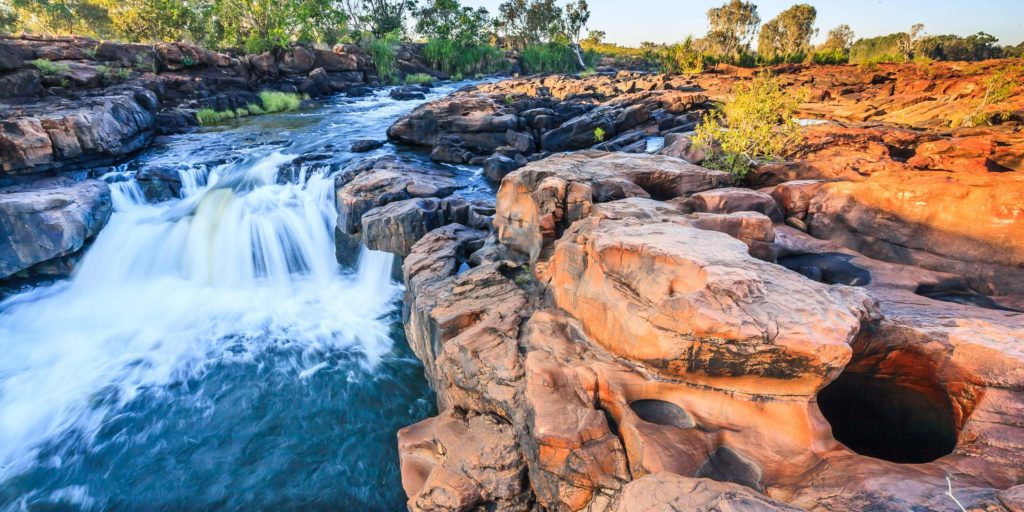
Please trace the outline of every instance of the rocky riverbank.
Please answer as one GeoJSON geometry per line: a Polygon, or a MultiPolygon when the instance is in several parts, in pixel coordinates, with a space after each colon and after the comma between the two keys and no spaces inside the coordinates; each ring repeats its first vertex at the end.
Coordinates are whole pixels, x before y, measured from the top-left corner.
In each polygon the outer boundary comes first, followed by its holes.
{"type": "MultiPolygon", "coordinates": [[[[45,265],[74,255],[100,230],[110,212],[110,196],[106,183],[95,180],[98,175],[149,145],[160,135],[187,131],[200,124],[195,114],[198,109],[233,110],[262,103],[258,93],[264,90],[291,92],[314,98],[334,94],[363,95],[380,82],[372,59],[357,46],[340,44],[329,50],[299,46],[255,55],[237,55],[212,51],[186,43],[129,44],[74,37],[0,36],[0,205],[0,209],[20,214],[0,221],[0,280],[17,275],[22,279],[42,274],[45,265]],[[88,190],[89,197],[83,200],[80,190],[88,190]],[[72,198],[57,201],[56,196],[72,198]]],[[[405,44],[397,53],[400,73],[427,73],[447,78],[423,64],[417,45],[405,44]]],[[[145,182],[164,188],[181,186],[150,175],[145,182]]],[[[58,264],[45,267],[50,270],[70,267],[58,264]]]]}
{"type": "MultiPolygon", "coordinates": [[[[403,485],[411,510],[842,510],[956,510],[952,495],[969,510],[1024,511],[1024,216],[1024,91],[989,103],[986,90],[996,73],[1017,73],[1014,61],[976,65],[777,68],[792,92],[808,95],[800,109],[808,124],[782,160],[762,165],[739,187],[726,172],[705,168],[688,135],[704,112],[725,99],[747,72],[725,68],[692,77],[621,73],[583,77],[532,77],[474,86],[420,107],[394,124],[388,132],[393,141],[428,148],[433,161],[479,165],[497,187],[494,201],[463,196],[454,166],[429,170],[394,157],[351,162],[334,177],[339,259],[361,245],[403,256],[405,334],[436,394],[439,414],[398,432],[403,485]],[[998,123],[981,128],[960,127],[963,115],[980,113],[998,123]]],[[[81,181],[54,192],[10,188],[3,196],[11,214],[37,220],[7,229],[9,274],[68,256],[99,228],[110,206],[102,183],[81,181]],[[42,232],[53,233],[38,250],[24,250],[42,232]]],[[[155,119],[166,100],[151,89],[126,85],[125,93],[155,119]]],[[[61,169],[53,157],[6,171],[4,176],[61,169]]],[[[69,138],[39,122],[38,148],[69,138]]],[[[113,112],[115,101],[96,101],[113,112]]]]}
{"type": "Polygon", "coordinates": [[[823,92],[801,109],[827,122],[807,127],[785,160],[759,167],[750,177],[752,188],[735,188],[727,174],[703,168],[685,133],[689,123],[739,79],[731,72],[688,79],[624,74],[577,79],[561,77],[515,80],[473,88],[418,109],[388,132],[397,140],[431,147],[434,160],[482,163],[499,185],[492,230],[479,222],[416,232],[404,264],[406,334],[436,392],[440,415],[399,432],[403,479],[411,510],[528,510],[538,505],[548,510],[711,510],[729,506],[753,510],[955,510],[949,489],[968,510],[1024,510],[1024,474],[1019,439],[1024,438],[1024,289],[1024,179],[1020,91],[995,107],[1009,122],[981,129],[954,128],[957,114],[978,105],[994,63],[975,76],[958,71],[921,84],[909,65],[871,73],[854,67],[782,70],[794,88],[819,83],[823,92]],[[650,136],[668,136],[660,155],[645,154],[650,136]],[[894,109],[896,99],[919,106],[910,110],[894,109]],[[594,128],[603,129],[609,140],[593,140],[594,128]],[[633,143],[608,147],[621,136],[633,143]],[[548,152],[598,148],[549,156],[548,152]]]}

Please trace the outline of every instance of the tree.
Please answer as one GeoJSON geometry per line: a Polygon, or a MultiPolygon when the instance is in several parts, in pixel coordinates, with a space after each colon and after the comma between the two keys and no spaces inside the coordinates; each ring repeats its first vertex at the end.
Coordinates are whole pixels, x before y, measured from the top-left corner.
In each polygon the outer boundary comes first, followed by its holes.
{"type": "Polygon", "coordinates": [[[391,32],[403,33],[405,29],[405,16],[417,6],[415,0],[363,0],[361,7],[361,20],[367,30],[376,38],[380,38],[391,32]]]}
{"type": "Polygon", "coordinates": [[[456,41],[465,44],[480,44],[486,39],[487,33],[486,27],[490,24],[490,16],[487,10],[482,7],[475,9],[462,6],[458,0],[435,0],[414,12],[417,19],[416,28],[417,33],[428,39],[436,39],[456,41]]]}
{"type": "Polygon", "coordinates": [[[6,3],[0,3],[0,33],[4,32],[13,33],[17,28],[19,24],[19,18],[17,12],[10,6],[6,3]]]}
{"type": "Polygon", "coordinates": [[[589,30],[586,38],[582,42],[585,46],[589,47],[593,47],[600,46],[604,41],[607,35],[605,31],[597,30],[589,30]]]}
{"type": "Polygon", "coordinates": [[[713,8],[707,11],[707,15],[710,26],[706,38],[710,44],[714,46],[720,55],[733,58],[738,58],[741,52],[749,48],[749,42],[761,21],[757,13],[757,6],[751,2],[747,2],[740,0],[732,0],[718,8],[713,8]]]}
{"type": "Polygon", "coordinates": [[[556,5],[554,0],[507,0],[499,5],[499,13],[496,23],[497,28],[505,34],[507,46],[520,49],[543,42],[549,41],[560,33],[563,11],[556,5]]]}
{"type": "Polygon", "coordinates": [[[21,28],[29,32],[68,35],[74,34],[97,37],[114,37],[107,8],[94,0],[13,0],[11,4],[20,21],[21,28]]]}
{"type": "Polygon", "coordinates": [[[575,53],[580,65],[581,69],[585,69],[586,65],[583,60],[580,42],[582,32],[590,18],[590,13],[588,4],[586,0],[576,0],[576,2],[571,2],[564,8],[564,15],[561,21],[561,32],[569,41],[571,48],[575,53]]]}
{"type": "Polygon", "coordinates": [[[919,35],[924,28],[923,24],[918,23],[912,26],[909,32],[901,33],[897,43],[898,50],[903,56],[906,61],[912,60],[914,56],[914,49],[919,35]]]}
{"type": "Polygon", "coordinates": [[[820,47],[821,50],[839,50],[844,52],[848,52],[853,43],[855,35],[853,30],[847,24],[842,24],[829,31],[826,40],[820,47]]]}
{"type": "Polygon", "coordinates": [[[157,0],[104,0],[113,30],[121,38],[133,41],[187,41],[195,43],[206,43],[213,3],[209,1],[157,0]]]}
{"type": "Polygon", "coordinates": [[[797,4],[784,11],[763,26],[759,38],[759,47],[758,52],[765,57],[772,59],[780,56],[789,57],[805,54],[810,50],[810,40],[817,32],[813,25],[816,19],[816,9],[808,4],[797,4]]]}

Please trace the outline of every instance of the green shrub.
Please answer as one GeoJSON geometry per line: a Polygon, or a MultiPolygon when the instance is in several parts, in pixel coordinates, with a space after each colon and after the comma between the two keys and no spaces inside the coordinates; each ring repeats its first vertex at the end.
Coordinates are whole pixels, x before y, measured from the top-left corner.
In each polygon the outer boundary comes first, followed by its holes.
{"type": "Polygon", "coordinates": [[[301,105],[302,98],[299,94],[271,91],[262,91],[259,95],[262,105],[263,113],[274,113],[295,110],[301,105]]]}
{"type": "Polygon", "coordinates": [[[406,84],[423,85],[432,86],[434,82],[434,78],[431,75],[423,73],[419,73],[415,74],[407,75],[404,80],[406,84]]]}
{"type": "Polygon", "coordinates": [[[120,79],[125,80],[129,79],[131,76],[131,70],[127,68],[122,68],[118,70],[117,75],[120,79]]]}
{"type": "Polygon", "coordinates": [[[978,101],[973,110],[959,121],[959,126],[974,127],[997,123],[1007,117],[1004,112],[989,112],[989,106],[1003,102],[1010,98],[1019,86],[1021,76],[1024,72],[1024,66],[998,70],[985,81],[985,94],[978,101]]]}
{"type": "MultiPolygon", "coordinates": [[[[249,34],[244,43],[244,47],[247,53],[256,54],[267,52],[279,48],[287,48],[290,43],[290,37],[284,30],[280,28],[271,29],[266,37],[261,37],[255,32],[249,34]]],[[[186,67],[191,65],[191,63],[185,63],[183,58],[183,63],[186,67]]],[[[191,60],[187,55],[187,59],[191,60]]]]}
{"type": "Polygon", "coordinates": [[[50,75],[67,72],[71,69],[67,63],[54,62],[43,59],[38,59],[30,61],[43,75],[50,75]]]}
{"type": "Polygon", "coordinates": [[[849,56],[841,49],[838,48],[834,49],[826,50],[815,52],[812,56],[812,61],[814,64],[825,65],[831,65],[846,64],[849,60],[849,56]]]}
{"type": "Polygon", "coordinates": [[[505,95],[504,102],[506,106],[510,106],[514,104],[515,102],[515,97],[511,94],[505,95]]]}
{"type": "MultiPolygon", "coordinates": [[[[579,62],[574,51],[566,45],[553,42],[544,44],[533,45],[526,47],[522,53],[522,58],[524,71],[529,74],[546,73],[572,73],[580,71],[579,62]]],[[[595,67],[599,56],[594,50],[588,50],[583,53],[585,67],[595,67]]]]}
{"type": "Polygon", "coordinates": [[[99,65],[95,67],[95,69],[102,80],[105,81],[109,80],[112,76],[111,67],[104,65],[99,65]]]}
{"type": "Polygon", "coordinates": [[[703,72],[705,55],[696,49],[692,37],[687,37],[683,42],[670,45],[645,45],[643,54],[644,60],[651,66],[665,73],[683,73],[690,74],[703,72]]]}
{"type": "Polygon", "coordinates": [[[752,80],[740,83],[735,87],[732,99],[719,109],[706,114],[697,129],[694,141],[696,147],[704,150],[708,156],[704,163],[706,167],[729,171],[737,181],[742,180],[753,166],[760,162],[778,158],[797,135],[799,127],[793,118],[800,100],[798,95],[784,89],[780,81],[766,73],[762,73],[752,80]]]}
{"type": "Polygon", "coordinates": [[[433,67],[449,75],[473,75],[485,73],[494,73],[507,69],[507,63],[504,58],[504,52],[494,46],[479,44],[464,44],[458,41],[442,39],[432,39],[425,44],[423,54],[433,67]]]}
{"type": "Polygon", "coordinates": [[[600,127],[596,127],[594,131],[594,138],[595,142],[599,143],[605,140],[606,133],[604,129],[600,127]]]}
{"type": "Polygon", "coordinates": [[[381,38],[374,38],[368,44],[366,49],[371,56],[376,67],[378,76],[387,83],[394,83],[398,77],[398,70],[396,53],[400,42],[400,33],[396,32],[392,32],[385,35],[381,38]]]}

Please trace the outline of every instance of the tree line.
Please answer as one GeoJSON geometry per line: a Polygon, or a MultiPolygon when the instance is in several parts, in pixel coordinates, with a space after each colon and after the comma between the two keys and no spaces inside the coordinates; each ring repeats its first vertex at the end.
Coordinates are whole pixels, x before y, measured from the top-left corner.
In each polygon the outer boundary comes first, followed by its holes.
{"type": "Polygon", "coordinates": [[[400,40],[416,37],[426,41],[425,55],[437,66],[452,75],[495,71],[504,64],[504,50],[520,51],[528,72],[571,71],[593,66],[600,54],[637,60],[666,71],[693,72],[720,62],[749,66],[790,62],[855,63],[907,61],[916,59],[965,60],[1021,56],[1024,46],[998,46],[996,38],[983,32],[965,37],[954,35],[925,35],[921,25],[887,36],[857,39],[848,24],[832,28],[821,45],[811,45],[818,32],[815,7],[797,3],[763,24],[756,4],[750,1],[732,0],[707,11],[708,31],[702,38],[689,37],[677,44],[645,43],[635,50],[604,43],[603,31],[591,30],[583,38],[591,14],[586,0],[569,0],[564,6],[553,0],[505,0],[492,15],[487,9],[463,6],[459,0],[0,0],[0,31],[73,34],[137,42],[186,41],[217,49],[235,49],[252,53],[266,51],[296,43],[325,44],[354,42],[373,47],[386,60],[400,40]]]}

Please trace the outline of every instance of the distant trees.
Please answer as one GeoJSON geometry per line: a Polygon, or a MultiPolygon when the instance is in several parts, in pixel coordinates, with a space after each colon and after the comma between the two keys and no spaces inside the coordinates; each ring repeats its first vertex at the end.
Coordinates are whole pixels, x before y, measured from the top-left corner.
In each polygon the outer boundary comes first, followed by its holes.
{"type": "Polygon", "coordinates": [[[841,24],[828,32],[826,40],[819,48],[819,50],[827,51],[830,50],[839,50],[844,52],[848,52],[854,41],[855,33],[849,25],[841,24]]]}
{"type": "Polygon", "coordinates": [[[586,0],[577,0],[566,5],[560,25],[560,29],[561,35],[567,39],[576,56],[581,69],[586,68],[583,57],[580,43],[582,32],[589,20],[590,16],[589,6],[586,0]]]}
{"type": "Polygon", "coordinates": [[[751,2],[747,2],[740,0],[732,0],[720,7],[707,10],[707,16],[710,27],[706,37],[708,43],[717,50],[718,54],[729,58],[738,59],[741,52],[749,51],[749,44],[757,30],[761,20],[757,12],[757,6],[751,2]]]}
{"type": "Polygon", "coordinates": [[[812,37],[818,33],[814,25],[817,13],[815,8],[807,4],[797,4],[784,11],[761,27],[759,38],[758,52],[761,57],[770,61],[780,60],[793,60],[802,61],[811,47],[810,42],[812,37]]]}

